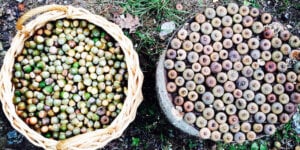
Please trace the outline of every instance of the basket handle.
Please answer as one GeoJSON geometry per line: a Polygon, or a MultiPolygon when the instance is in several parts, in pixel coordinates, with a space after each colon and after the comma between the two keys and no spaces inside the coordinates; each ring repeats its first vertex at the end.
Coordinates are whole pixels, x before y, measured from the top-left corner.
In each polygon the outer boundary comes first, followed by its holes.
{"type": "Polygon", "coordinates": [[[61,5],[57,5],[53,4],[55,5],[47,5],[35,8],[30,10],[23,15],[19,18],[16,24],[16,29],[20,31],[23,27],[23,23],[25,22],[32,17],[39,14],[50,11],[54,11],[54,10],[58,11],[62,11],[67,12],[68,8],[69,7],[61,5]]]}

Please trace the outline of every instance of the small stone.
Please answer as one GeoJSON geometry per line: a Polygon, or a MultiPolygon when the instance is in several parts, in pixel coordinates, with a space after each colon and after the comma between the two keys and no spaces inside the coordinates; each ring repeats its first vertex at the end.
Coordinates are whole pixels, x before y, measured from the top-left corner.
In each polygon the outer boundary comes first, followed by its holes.
{"type": "Polygon", "coordinates": [[[290,18],[290,14],[289,13],[286,13],[282,14],[282,19],[287,20],[291,19],[290,18]]]}
{"type": "Polygon", "coordinates": [[[172,33],[175,29],[175,22],[173,21],[169,21],[171,22],[166,22],[161,25],[161,30],[159,34],[160,38],[164,40],[168,34],[172,33]]]}
{"type": "Polygon", "coordinates": [[[7,142],[9,145],[18,144],[22,143],[23,141],[23,136],[15,130],[11,131],[10,130],[7,134],[7,142]]]}
{"type": "Polygon", "coordinates": [[[293,122],[294,129],[298,135],[299,133],[300,135],[300,114],[298,113],[297,113],[293,116],[292,120],[293,118],[292,122],[293,122]]]}
{"type": "Polygon", "coordinates": [[[177,3],[176,5],[176,9],[180,11],[183,10],[183,5],[181,3],[177,3]]]}
{"type": "Polygon", "coordinates": [[[279,141],[275,141],[274,144],[275,147],[277,148],[281,148],[281,143],[279,141]]]}
{"type": "Polygon", "coordinates": [[[4,50],[2,42],[0,40],[0,51],[3,51],[4,50]]]}
{"type": "Polygon", "coordinates": [[[292,28],[294,28],[290,25],[285,26],[290,29],[292,28]]]}
{"type": "Polygon", "coordinates": [[[0,51],[0,56],[4,56],[6,53],[6,51],[0,51]]]}
{"type": "Polygon", "coordinates": [[[4,8],[2,8],[4,7],[0,8],[0,17],[4,15],[4,8]]]}

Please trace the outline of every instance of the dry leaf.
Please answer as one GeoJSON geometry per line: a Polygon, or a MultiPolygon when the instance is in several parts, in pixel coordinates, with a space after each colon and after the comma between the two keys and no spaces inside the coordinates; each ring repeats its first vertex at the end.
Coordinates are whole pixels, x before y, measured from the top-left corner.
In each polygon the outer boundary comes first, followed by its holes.
{"type": "Polygon", "coordinates": [[[138,26],[139,27],[141,25],[139,21],[139,19],[136,15],[134,18],[131,14],[128,13],[127,12],[126,17],[123,15],[115,16],[114,21],[117,24],[123,29],[129,29],[129,33],[134,33],[138,26]]]}
{"type": "Polygon", "coordinates": [[[124,13],[124,9],[121,7],[116,5],[108,4],[106,5],[105,6],[104,4],[103,9],[100,9],[99,14],[103,16],[109,20],[114,21],[114,17],[115,18],[119,16],[124,13]]]}
{"type": "Polygon", "coordinates": [[[108,9],[110,14],[112,14],[114,18],[117,16],[119,16],[123,14],[124,13],[124,9],[122,7],[114,5],[113,5],[108,9]]]}

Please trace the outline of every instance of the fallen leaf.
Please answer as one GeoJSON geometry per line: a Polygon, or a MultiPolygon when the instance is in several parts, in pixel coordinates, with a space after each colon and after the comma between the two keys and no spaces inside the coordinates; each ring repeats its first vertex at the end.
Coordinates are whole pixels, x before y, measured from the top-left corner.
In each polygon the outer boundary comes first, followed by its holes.
{"type": "Polygon", "coordinates": [[[117,5],[109,4],[106,5],[105,6],[104,4],[103,9],[99,10],[99,14],[103,16],[107,19],[113,21],[115,20],[113,19],[123,14],[124,13],[124,9],[121,7],[117,5]]]}
{"type": "Polygon", "coordinates": [[[113,16],[114,17],[122,15],[124,13],[124,9],[122,7],[113,5],[114,6],[112,6],[108,9],[109,13],[111,13],[113,16]]]}
{"type": "Polygon", "coordinates": [[[134,18],[131,14],[127,13],[125,17],[124,15],[114,16],[116,17],[112,20],[117,24],[123,29],[129,29],[129,33],[134,33],[136,31],[137,27],[141,26],[140,21],[139,23],[139,19],[136,15],[134,18]]]}

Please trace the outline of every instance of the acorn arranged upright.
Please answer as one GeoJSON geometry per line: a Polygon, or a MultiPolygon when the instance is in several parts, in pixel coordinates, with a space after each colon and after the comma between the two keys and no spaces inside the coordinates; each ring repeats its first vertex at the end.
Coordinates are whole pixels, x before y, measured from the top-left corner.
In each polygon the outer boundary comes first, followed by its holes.
{"type": "Polygon", "coordinates": [[[291,116],[296,110],[296,104],[300,103],[300,51],[299,53],[300,42],[299,37],[293,35],[287,30],[274,25],[271,14],[267,13],[261,12],[256,8],[245,6],[239,6],[234,3],[229,3],[226,7],[222,6],[218,6],[215,8],[206,8],[203,13],[196,14],[194,18],[179,29],[170,43],[167,50],[164,65],[167,80],[166,87],[167,92],[171,95],[174,106],[182,115],[184,121],[199,130],[200,137],[203,139],[210,139],[214,141],[218,141],[222,140],[227,143],[232,142],[242,143],[247,140],[251,141],[255,140],[258,136],[274,134],[278,125],[287,123],[290,120],[291,116]]]}

